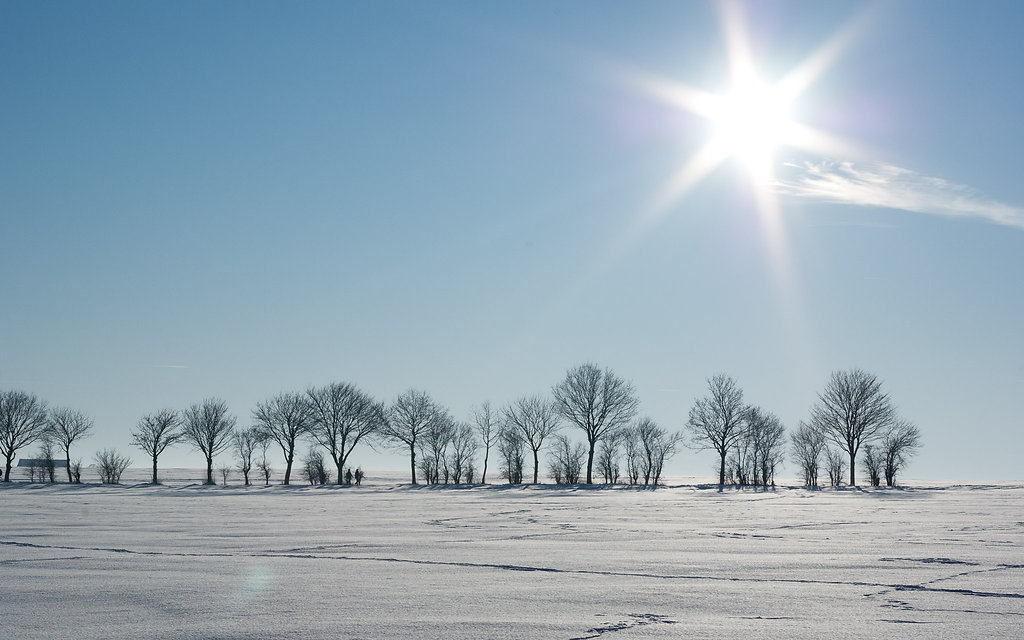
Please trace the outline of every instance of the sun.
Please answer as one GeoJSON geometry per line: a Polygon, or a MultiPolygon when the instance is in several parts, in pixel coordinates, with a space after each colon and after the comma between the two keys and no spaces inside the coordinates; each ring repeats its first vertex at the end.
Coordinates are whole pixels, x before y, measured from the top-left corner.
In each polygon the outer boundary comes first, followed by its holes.
{"type": "Polygon", "coordinates": [[[797,120],[794,115],[799,98],[832,63],[864,27],[868,18],[868,12],[849,22],[822,45],[787,73],[771,82],[764,81],[755,63],[765,54],[755,55],[739,3],[724,0],[720,5],[727,55],[729,86],[724,92],[715,93],[636,69],[624,68],[622,76],[626,81],[649,96],[670,106],[706,119],[711,125],[710,135],[705,143],[693,152],[656,194],[643,216],[645,220],[658,219],[684,195],[722,164],[734,160],[742,166],[753,185],[759,208],[765,218],[778,217],[774,194],[775,174],[779,152],[788,149],[825,156],[854,156],[858,154],[856,145],[797,120]]]}
{"type": "Polygon", "coordinates": [[[732,92],[718,98],[718,105],[709,112],[709,118],[714,124],[714,143],[728,156],[737,158],[746,166],[754,179],[760,181],[770,175],[772,161],[778,148],[791,144],[793,124],[790,115],[791,101],[776,87],[769,86],[752,77],[733,87],[732,92]]]}

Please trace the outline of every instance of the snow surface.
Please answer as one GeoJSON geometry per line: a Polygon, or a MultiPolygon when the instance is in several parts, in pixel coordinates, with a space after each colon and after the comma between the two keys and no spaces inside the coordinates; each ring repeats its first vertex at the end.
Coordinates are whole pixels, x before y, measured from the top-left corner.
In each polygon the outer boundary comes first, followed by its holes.
{"type": "MultiPolygon", "coordinates": [[[[1024,485],[1002,485],[808,491],[794,486],[766,492],[685,485],[657,489],[521,487],[412,487],[372,473],[365,487],[204,487],[196,484],[115,486],[11,483],[0,487],[0,624],[5,634],[21,638],[665,638],[1022,637],[1024,626],[1024,485]]],[[[196,471],[166,477],[202,477],[196,471]]]]}

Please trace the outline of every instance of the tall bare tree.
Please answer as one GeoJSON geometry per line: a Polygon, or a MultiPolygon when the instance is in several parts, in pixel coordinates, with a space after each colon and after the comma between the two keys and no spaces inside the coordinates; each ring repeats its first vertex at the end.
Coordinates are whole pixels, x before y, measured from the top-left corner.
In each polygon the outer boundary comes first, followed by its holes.
{"type": "Polygon", "coordinates": [[[553,387],[552,391],[559,413],[567,420],[584,432],[589,448],[588,452],[586,482],[593,484],[593,464],[596,444],[608,434],[626,426],[637,413],[639,402],[632,385],[615,375],[610,368],[602,370],[591,362],[569,369],[564,379],[553,387]]]}
{"type": "Polygon", "coordinates": [[[283,484],[290,484],[291,473],[298,439],[309,433],[312,423],[312,415],[309,403],[305,395],[298,393],[282,393],[266,401],[259,402],[251,414],[263,438],[272,440],[279,445],[285,458],[286,466],[283,484]]]}
{"type": "Polygon", "coordinates": [[[231,447],[236,418],[230,414],[225,401],[215,398],[207,398],[200,403],[194,404],[182,412],[182,427],[183,439],[205,455],[207,466],[207,485],[215,485],[213,473],[213,457],[231,447]]]}
{"type": "Polygon", "coordinates": [[[380,430],[386,420],[385,407],[370,396],[349,383],[334,383],[324,387],[307,389],[306,396],[311,414],[311,436],[328,451],[337,468],[337,484],[343,484],[344,467],[351,453],[359,442],[380,430]]]}
{"type": "Polygon", "coordinates": [[[6,463],[3,481],[9,482],[12,465],[18,450],[45,436],[48,420],[48,414],[45,403],[34,394],[13,390],[0,393],[0,454],[4,455],[6,463]]]}
{"type": "Polygon", "coordinates": [[[797,430],[791,434],[791,448],[793,459],[801,468],[805,486],[818,487],[818,474],[822,459],[822,454],[826,447],[826,442],[822,433],[811,425],[801,421],[797,430]]]}
{"type": "Polygon", "coordinates": [[[707,380],[709,394],[697,400],[690,411],[687,426],[690,433],[692,447],[699,449],[710,449],[716,451],[720,457],[719,490],[721,491],[725,483],[726,458],[729,452],[740,440],[743,436],[745,424],[745,406],[743,402],[743,393],[735,379],[723,374],[718,374],[707,380]]]}
{"type": "Polygon", "coordinates": [[[895,486],[896,475],[900,472],[909,460],[919,449],[921,445],[920,430],[913,424],[904,420],[897,420],[884,436],[882,440],[882,454],[884,458],[884,475],[887,486],[895,486]]]}
{"type": "Polygon", "coordinates": [[[150,457],[152,464],[152,484],[159,484],[157,468],[159,455],[167,448],[183,440],[185,436],[180,427],[180,418],[175,410],[163,409],[156,413],[143,416],[131,433],[132,445],[142,450],[150,457]]]}
{"type": "Polygon", "coordinates": [[[69,483],[73,482],[71,464],[70,449],[73,443],[90,435],[93,427],[93,421],[80,411],[68,408],[55,408],[50,411],[46,432],[46,436],[50,441],[59,446],[61,451],[65,454],[66,468],[69,483]]]}
{"type": "Polygon", "coordinates": [[[416,456],[420,438],[432,428],[437,420],[446,418],[444,413],[426,392],[410,389],[399,395],[389,409],[387,421],[379,433],[386,442],[404,449],[408,448],[410,457],[411,483],[417,485],[416,468],[416,456]]]}
{"type": "Polygon", "coordinates": [[[503,413],[507,425],[518,431],[524,444],[530,449],[533,455],[533,483],[538,484],[539,464],[539,451],[543,446],[545,439],[557,432],[560,426],[560,416],[557,406],[549,400],[539,396],[522,397],[505,407],[503,413]]]}
{"type": "Polygon", "coordinates": [[[876,440],[891,426],[896,418],[895,409],[888,395],[882,391],[880,380],[875,376],[859,369],[833,372],[823,391],[818,394],[818,399],[811,410],[811,423],[848,455],[850,484],[855,487],[855,465],[857,453],[863,444],[876,440]]]}
{"type": "Polygon", "coordinates": [[[486,401],[479,407],[473,409],[473,421],[478,433],[480,437],[480,442],[485,450],[481,480],[481,484],[486,484],[486,476],[488,467],[489,451],[496,442],[499,436],[500,426],[498,423],[499,418],[497,414],[492,408],[490,401],[486,401]]]}

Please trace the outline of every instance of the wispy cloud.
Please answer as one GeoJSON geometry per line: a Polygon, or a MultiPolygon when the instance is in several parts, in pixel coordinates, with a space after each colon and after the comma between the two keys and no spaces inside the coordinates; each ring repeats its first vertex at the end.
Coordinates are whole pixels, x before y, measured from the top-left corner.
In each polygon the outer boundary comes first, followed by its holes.
{"type": "Polygon", "coordinates": [[[815,200],[855,205],[882,207],[913,212],[956,217],[982,218],[994,223],[1024,229],[1024,208],[1011,206],[988,198],[967,186],[949,182],[940,178],[923,176],[911,170],[888,164],[876,163],[857,165],[851,162],[822,161],[786,165],[788,177],[776,181],[776,188],[782,193],[815,200]]]}

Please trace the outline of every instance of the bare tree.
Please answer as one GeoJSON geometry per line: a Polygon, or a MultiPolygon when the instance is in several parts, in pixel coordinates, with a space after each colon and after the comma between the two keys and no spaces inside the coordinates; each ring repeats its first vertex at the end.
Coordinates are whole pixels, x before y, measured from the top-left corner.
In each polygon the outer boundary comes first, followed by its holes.
{"type": "Polygon", "coordinates": [[[682,435],[678,433],[669,434],[666,430],[657,425],[652,419],[645,417],[638,420],[630,430],[632,436],[636,438],[639,466],[638,470],[643,477],[644,485],[652,484],[657,485],[662,474],[665,462],[677,453],[679,445],[682,441],[682,435]]]}
{"type": "Polygon", "coordinates": [[[102,484],[119,484],[122,473],[131,463],[131,459],[122,455],[114,449],[104,449],[96,454],[96,463],[102,484]]]}
{"type": "Polygon", "coordinates": [[[48,415],[45,403],[33,394],[17,391],[0,392],[0,454],[4,455],[6,461],[4,481],[9,482],[12,465],[18,450],[36,441],[44,436],[48,422],[48,415]]]}
{"type": "Polygon", "coordinates": [[[236,418],[229,414],[226,403],[222,400],[214,398],[207,398],[202,402],[191,406],[182,413],[182,427],[183,439],[205,455],[207,466],[207,475],[206,484],[215,485],[213,473],[213,457],[231,447],[236,418]]]}
{"type": "Polygon", "coordinates": [[[523,438],[518,430],[505,426],[500,430],[497,444],[499,453],[501,457],[501,476],[507,479],[510,484],[521,484],[523,480],[523,470],[525,459],[523,438]]]}
{"type": "Polygon", "coordinates": [[[233,469],[230,463],[225,462],[217,469],[221,475],[222,479],[222,485],[226,486],[231,473],[233,469]]]}
{"type": "Polygon", "coordinates": [[[390,408],[387,421],[382,427],[380,434],[385,441],[404,449],[408,449],[410,457],[411,483],[417,485],[416,470],[416,455],[420,437],[440,419],[444,419],[444,414],[426,392],[411,389],[401,393],[390,408]]]}
{"type": "Polygon", "coordinates": [[[311,447],[302,461],[302,476],[312,485],[317,484],[324,485],[330,482],[330,473],[326,466],[323,454],[319,449],[311,447]]]}
{"type": "Polygon", "coordinates": [[[259,402],[251,414],[263,438],[272,440],[279,445],[285,458],[286,466],[283,484],[289,484],[298,439],[309,433],[312,422],[312,416],[309,403],[303,394],[295,393],[282,393],[266,401],[259,402]]]}
{"type": "Polygon", "coordinates": [[[251,427],[244,430],[236,431],[233,438],[233,447],[237,462],[237,468],[243,475],[244,485],[250,485],[250,474],[254,465],[254,456],[260,445],[260,432],[258,427],[251,427]]]}
{"type": "Polygon", "coordinates": [[[270,441],[261,430],[260,431],[257,426],[256,430],[260,452],[260,458],[256,461],[256,466],[260,473],[264,478],[265,482],[265,486],[269,486],[269,481],[273,473],[272,467],[267,455],[270,441]]]}
{"type": "Polygon", "coordinates": [[[560,425],[558,409],[553,403],[539,396],[522,397],[504,408],[503,413],[508,428],[512,428],[518,431],[524,444],[532,451],[534,464],[533,471],[533,483],[538,484],[539,464],[539,451],[543,446],[544,440],[556,432],[560,425]]]}
{"type": "Polygon", "coordinates": [[[855,487],[855,469],[856,455],[862,445],[877,439],[891,426],[896,417],[894,408],[887,394],[882,391],[880,379],[857,368],[847,371],[834,371],[825,388],[818,395],[818,399],[811,411],[811,420],[815,427],[849,456],[850,485],[855,487]]]}
{"type": "Polygon", "coordinates": [[[66,467],[69,483],[73,482],[71,464],[70,449],[73,443],[90,435],[93,427],[93,421],[80,411],[67,408],[57,408],[50,411],[46,436],[65,453],[66,467]]]}
{"type": "Polygon", "coordinates": [[[883,455],[871,444],[866,444],[863,448],[863,455],[861,458],[863,469],[868,475],[870,484],[873,488],[880,485],[882,471],[884,464],[883,455]]]}
{"type": "Polygon", "coordinates": [[[754,485],[759,485],[763,487],[774,486],[774,479],[776,470],[783,460],[785,443],[785,429],[778,417],[757,407],[752,406],[747,409],[746,421],[747,425],[745,439],[750,443],[751,457],[751,480],[754,485]]]}
{"type": "Polygon", "coordinates": [[[572,441],[563,435],[555,434],[551,450],[551,457],[549,461],[549,470],[555,484],[579,484],[584,461],[587,451],[586,447],[581,443],[572,441]]]}
{"type": "Polygon", "coordinates": [[[884,474],[887,486],[895,486],[896,476],[920,448],[921,444],[920,430],[913,424],[899,419],[885,435],[882,440],[882,456],[884,460],[884,474]]]}
{"type": "Polygon", "coordinates": [[[638,435],[634,429],[626,429],[621,432],[621,438],[624,445],[626,467],[628,483],[632,485],[638,484],[642,475],[643,461],[643,454],[638,435]]]}
{"type": "Polygon", "coordinates": [[[842,480],[846,467],[846,463],[843,456],[843,452],[837,450],[831,447],[825,447],[825,455],[826,469],[829,476],[830,485],[834,487],[842,484],[842,480]]]}
{"type": "Polygon", "coordinates": [[[459,484],[465,476],[466,483],[473,483],[473,465],[472,460],[478,446],[474,426],[464,422],[457,422],[451,440],[451,445],[448,456],[448,463],[454,484],[459,484]]]}
{"type": "Polygon", "coordinates": [[[568,370],[563,380],[554,386],[552,390],[556,405],[562,416],[584,432],[589,447],[587,461],[586,484],[593,484],[593,464],[596,444],[610,433],[627,426],[636,414],[639,406],[639,401],[631,384],[619,378],[609,369],[602,370],[594,364],[587,363],[568,370]]]}
{"type": "Polygon", "coordinates": [[[71,469],[72,477],[72,482],[76,484],[81,484],[82,460],[80,459],[76,459],[70,463],[69,468],[71,469]]]}
{"type": "Polygon", "coordinates": [[[55,482],[55,461],[54,456],[53,443],[48,437],[44,436],[37,456],[39,477],[39,482],[55,482]]]}
{"type": "Polygon", "coordinates": [[[435,405],[433,415],[425,430],[424,429],[418,442],[419,454],[419,467],[425,480],[429,484],[439,484],[443,473],[444,483],[448,483],[450,471],[446,466],[446,454],[455,433],[455,421],[445,408],[435,405]]]}
{"type": "Polygon", "coordinates": [[[324,387],[308,389],[306,395],[311,413],[311,436],[322,446],[326,448],[337,468],[337,483],[341,485],[344,466],[350,454],[360,441],[378,432],[386,420],[384,405],[374,401],[372,397],[348,383],[334,383],[324,387]]]}
{"type": "Polygon", "coordinates": [[[805,486],[818,487],[818,473],[821,460],[821,455],[827,445],[822,433],[811,425],[801,421],[796,432],[791,434],[791,449],[793,458],[802,471],[805,486]]]}
{"type": "Polygon", "coordinates": [[[619,458],[619,450],[622,443],[624,441],[625,431],[619,431],[614,433],[607,435],[601,442],[596,453],[597,464],[600,471],[606,484],[614,484],[619,482],[620,475],[619,458]]]}
{"type": "Polygon", "coordinates": [[[698,449],[712,449],[720,455],[719,476],[719,491],[725,484],[726,458],[729,452],[743,438],[745,423],[745,406],[743,402],[743,393],[734,379],[724,374],[719,374],[707,380],[709,395],[698,399],[690,411],[687,426],[692,438],[692,446],[698,449]]]}
{"type": "Polygon", "coordinates": [[[159,484],[157,469],[158,459],[165,449],[182,440],[184,435],[180,428],[180,420],[177,412],[169,409],[163,409],[156,413],[143,416],[131,433],[132,445],[142,450],[150,457],[152,464],[152,484],[159,484]]]}
{"type": "Polygon", "coordinates": [[[485,451],[481,481],[482,484],[486,484],[486,475],[488,466],[489,452],[491,448],[497,440],[500,429],[498,422],[498,416],[492,409],[491,401],[486,401],[479,407],[473,409],[473,421],[478,433],[480,437],[480,441],[485,451]]]}

